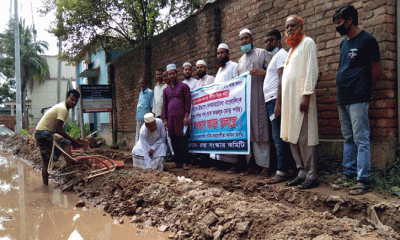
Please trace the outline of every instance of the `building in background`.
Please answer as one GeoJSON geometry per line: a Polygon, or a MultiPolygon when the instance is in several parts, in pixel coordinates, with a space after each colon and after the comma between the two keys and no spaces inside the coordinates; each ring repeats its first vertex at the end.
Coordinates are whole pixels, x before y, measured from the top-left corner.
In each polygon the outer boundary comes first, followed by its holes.
{"type": "MultiPolygon", "coordinates": [[[[77,89],[81,85],[87,84],[90,85],[104,85],[109,84],[108,63],[126,53],[126,51],[118,49],[114,49],[107,47],[107,43],[111,38],[108,37],[98,36],[85,46],[77,56],[81,56],[79,62],[76,63],[77,85],[77,89]]],[[[100,136],[105,139],[107,144],[111,144],[112,140],[110,122],[111,112],[101,112],[99,113],[83,113],[84,124],[88,123],[92,132],[97,131],[100,136]]],[[[79,114],[81,110],[79,103],[77,109],[79,114]]],[[[111,39],[114,41],[119,41],[115,39],[111,39]]]]}
{"type": "MultiPolygon", "coordinates": [[[[43,56],[46,58],[49,68],[50,78],[45,80],[43,83],[37,83],[36,81],[31,89],[28,83],[27,90],[27,104],[30,100],[30,104],[28,104],[28,110],[29,126],[36,126],[46,110],[56,104],[57,104],[57,87],[58,65],[58,61],[57,56],[43,56]]],[[[64,101],[67,91],[72,88],[75,88],[76,84],[76,74],[74,65],[68,65],[67,61],[62,61],[61,74],[61,90],[60,101],[64,101]]],[[[71,115],[72,120],[77,120],[76,116],[72,110],[71,115]]]]}

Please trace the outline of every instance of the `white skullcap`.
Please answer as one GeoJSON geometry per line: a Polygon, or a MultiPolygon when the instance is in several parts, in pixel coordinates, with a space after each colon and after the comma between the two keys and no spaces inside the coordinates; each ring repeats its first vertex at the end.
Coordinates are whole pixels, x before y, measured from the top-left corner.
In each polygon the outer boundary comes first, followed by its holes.
{"type": "Polygon", "coordinates": [[[224,49],[229,50],[229,48],[227,44],[223,43],[219,44],[219,45],[217,49],[224,49]]]}
{"type": "Polygon", "coordinates": [[[205,61],[203,60],[198,60],[196,63],[196,67],[198,65],[202,65],[207,66],[205,61]]]}
{"type": "Polygon", "coordinates": [[[166,68],[166,71],[173,70],[173,69],[176,70],[177,68],[175,64],[168,64],[166,68]]]}
{"type": "Polygon", "coordinates": [[[186,66],[191,66],[193,65],[189,62],[185,62],[182,67],[183,68],[186,66]]]}
{"type": "Polygon", "coordinates": [[[251,36],[251,33],[249,29],[244,29],[240,31],[239,35],[240,37],[244,35],[245,34],[250,34],[251,36]]]}
{"type": "Polygon", "coordinates": [[[146,123],[150,123],[154,121],[155,119],[154,114],[152,113],[146,113],[144,116],[144,122],[146,123]]]}

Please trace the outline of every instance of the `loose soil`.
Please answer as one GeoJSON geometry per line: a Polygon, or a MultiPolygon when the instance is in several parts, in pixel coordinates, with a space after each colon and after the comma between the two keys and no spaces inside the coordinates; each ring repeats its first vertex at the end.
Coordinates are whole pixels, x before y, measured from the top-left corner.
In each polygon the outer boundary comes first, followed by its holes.
{"type": "MultiPolygon", "coordinates": [[[[71,191],[117,218],[129,217],[131,223],[140,227],[144,225],[155,226],[161,231],[169,230],[174,233],[169,237],[179,239],[326,239],[400,239],[400,205],[398,199],[386,199],[375,193],[368,193],[362,196],[350,197],[346,190],[333,191],[325,184],[311,190],[303,191],[285,187],[281,184],[269,185],[255,175],[243,177],[238,174],[228,175],[221,171],[207,168],[193,167],[188,172],[177,168],[163,172],[133,168],[130,152],[96,149],[91,149],[88,154],[102,155],[115,160],[124,160],[125,168],[84,182],[80,176],[59,181],[65,191],[71,191]]],[[[36,169],[40,169],[41,159],[38,148],[28,144],[29,139],[21,135],[0,138],[2,150],[9,151],[25,159],[36,169]]]]}

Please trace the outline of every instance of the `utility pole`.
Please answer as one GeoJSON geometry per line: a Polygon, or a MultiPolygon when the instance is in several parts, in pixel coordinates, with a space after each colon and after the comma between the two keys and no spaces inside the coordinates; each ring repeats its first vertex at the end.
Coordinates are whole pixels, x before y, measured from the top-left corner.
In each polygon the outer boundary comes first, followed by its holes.
{"type": "Polygon", "coordinates": [[[60,96],[61,94],[61,74],[62,66],[61,61],[62,47],[62,43],[61,36],[59,36],[58,39],[58,45],[59,49],[58,58],[58,69],[57,86],[57,102],[58,104],[61,100],[60,96]]]}
{"type": "Polygon", "coordinates": [[[14,3],[15,16],[14,17],[15,24],[14,27],[15,49],[15,67],[16,89],[16,123],[15,132],[19,133],[22,129],[22,121],[21,92],[21,81],[20,48],[20,43],[19,26],[18,5],[18,0],[15,0],[14,3]]]}

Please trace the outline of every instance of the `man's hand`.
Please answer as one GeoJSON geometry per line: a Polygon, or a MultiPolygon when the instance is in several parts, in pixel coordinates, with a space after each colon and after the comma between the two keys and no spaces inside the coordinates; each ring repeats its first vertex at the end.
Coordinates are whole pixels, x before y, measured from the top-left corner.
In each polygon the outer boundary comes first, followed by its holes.
{"type": "Polygon", "coordinates": [[[301,112],[307,112],[309,108],[310,101],[311,95],[303,95],[301,100],[300,109],[301,112]]]}
{"type": "Polygon", "coordinates": [[[276,103],[274,111],[275,117],[275,118],[279,118],[281,115],[281,104],[277,103],[276,103]]]}
{"type": "Polygon", "coordinates": [[[250,71],[250,75],[253,76],[265,76],[266,72],[265,71],[260,69],[252,68],[250,71]]]}
{"type": "Polygon", "coordinates": [[[167,120],[164,120],[163,122],[164,124],[164,126],[167,130],[167,120]]]}
{"type": "Polygon", "coordinates": [[[150,149],[149,152],[148,152],[150,157],[152,157],[154,153],[154,150],[152,149],[150,149]]]}
{"type": "Polygon", "coordinates": [[[189,119],[186,115],[184,118],[184,125],[188,125],[189,123],[189,119]]]}

